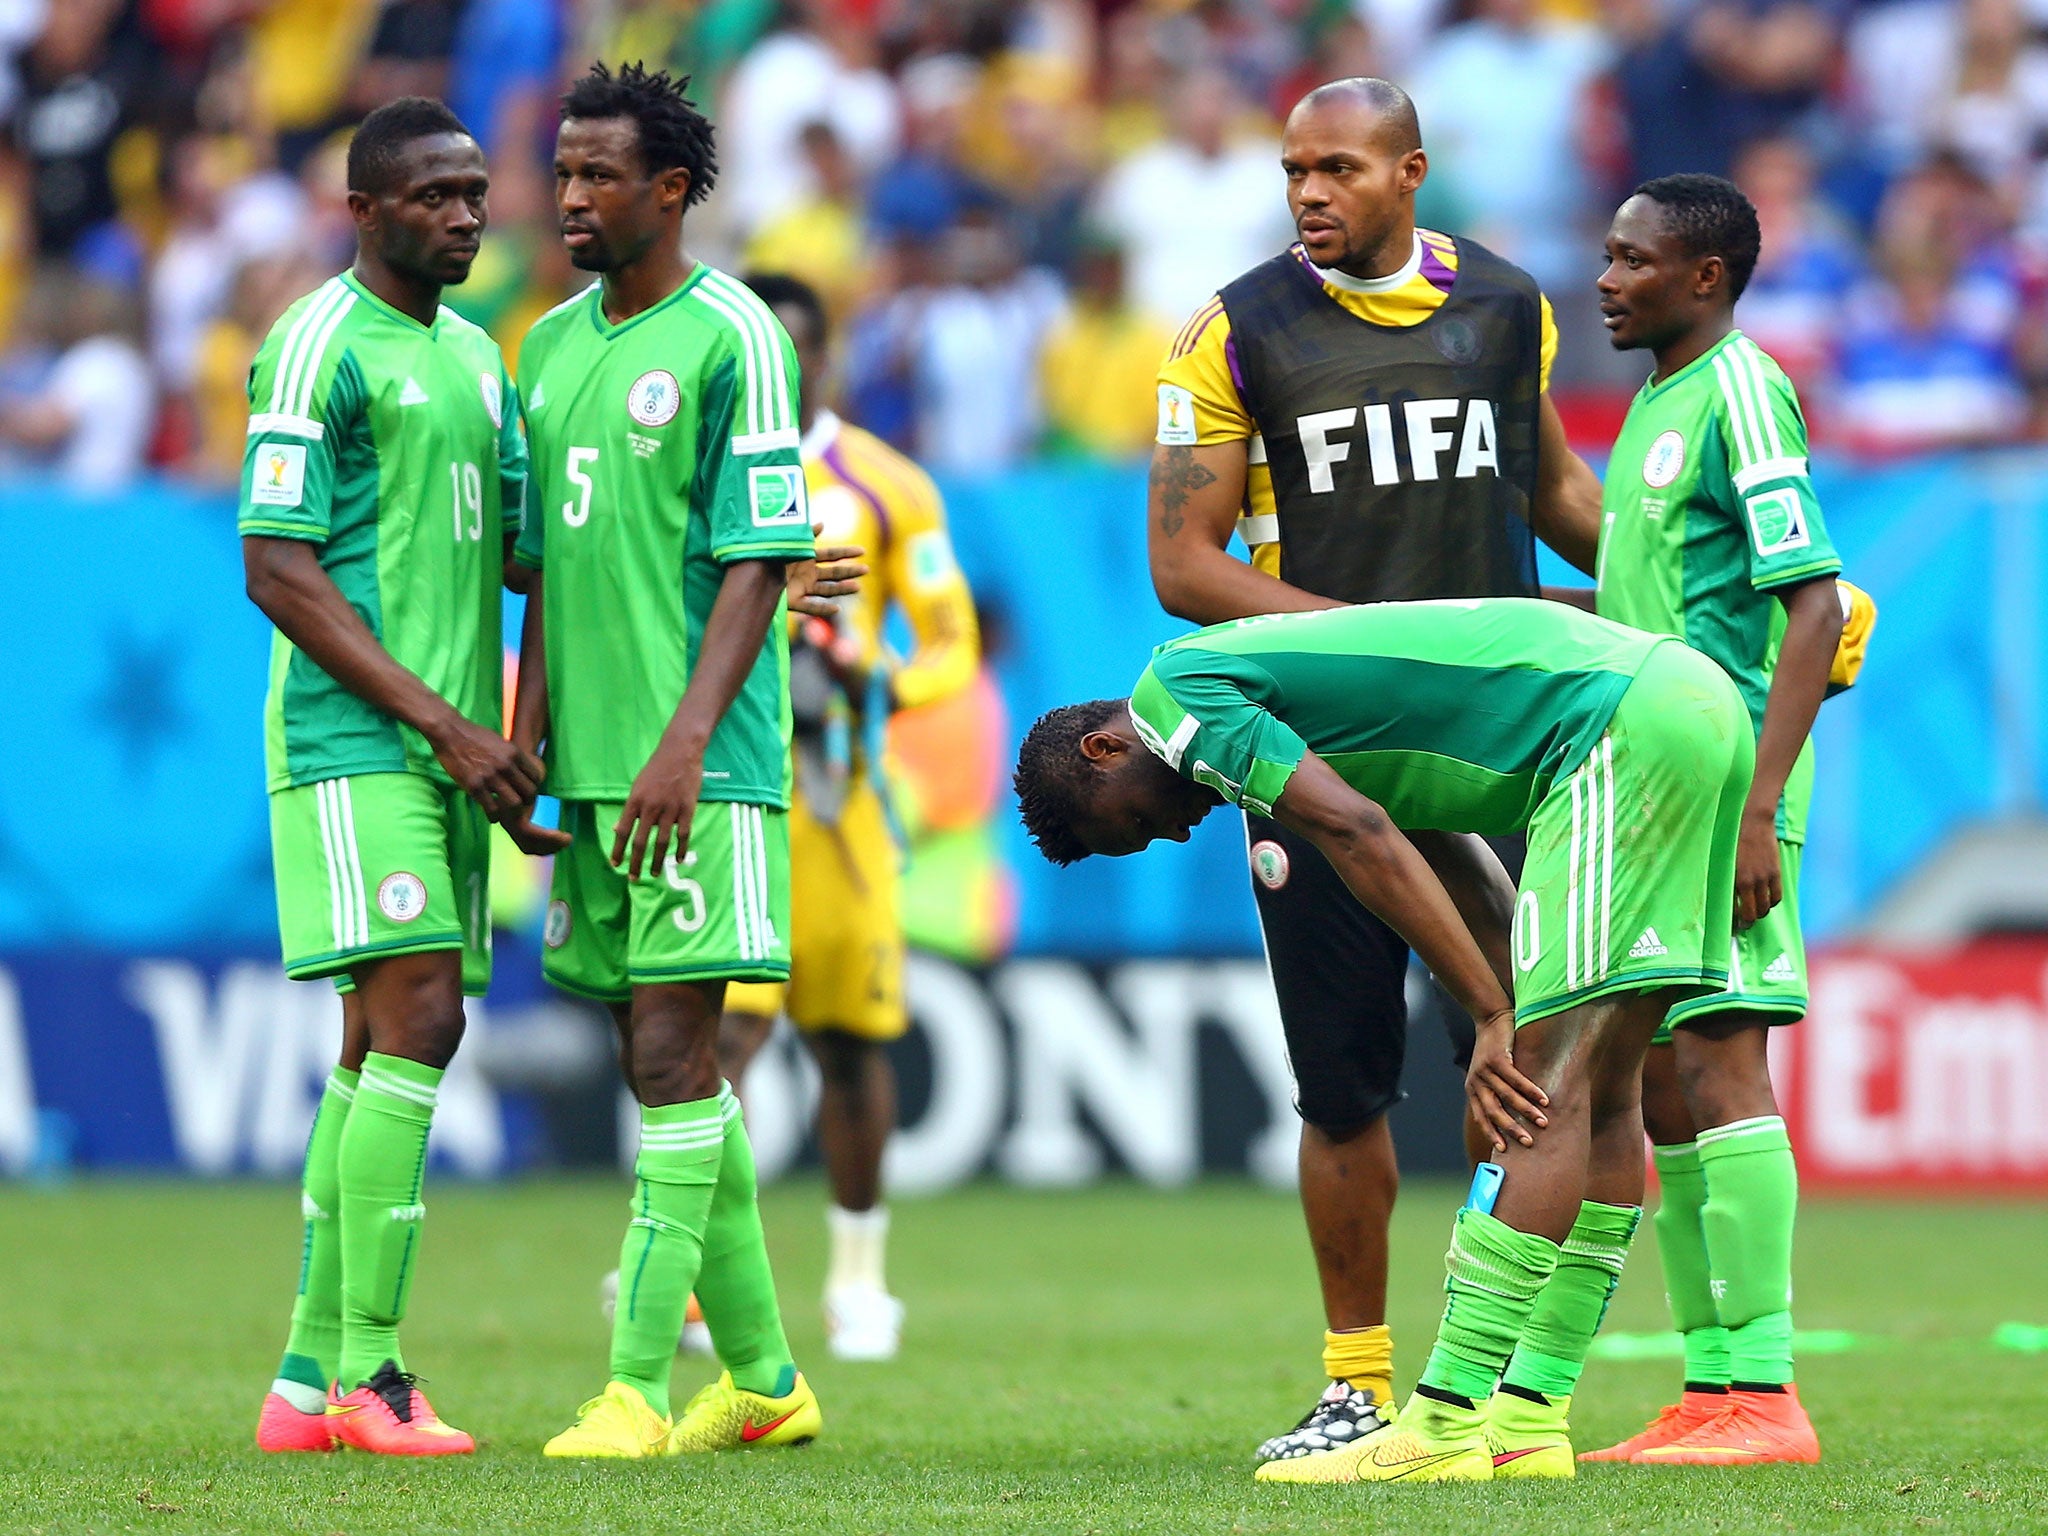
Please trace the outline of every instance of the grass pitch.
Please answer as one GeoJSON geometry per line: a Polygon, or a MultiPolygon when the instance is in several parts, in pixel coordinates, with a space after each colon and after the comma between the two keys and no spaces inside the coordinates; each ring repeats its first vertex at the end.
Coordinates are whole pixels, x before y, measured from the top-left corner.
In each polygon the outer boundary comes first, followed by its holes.
{"type": "MultiPolygon", "coordinates": [[[[1299,1416],[1315,1392],[1320,1319],[1298,1214],[1290,1197],[1235,1185],[1037,1195],[990,1188],[898,1206],[891,1277],[911,1308],[904,1358],[888,1366],[839,1365],[824,1355],[816,1305],[824,1247],[816,1184],[778,1187],[764,1203],[795,1348],[825,1403],[827,1435],[813,1448],[637,1465],[546,1464],[538,1449],[604,1381],[605,1336],[595,1292],[623,1231],[625,1184],[614,1179],[468,1189],[445,1179],[432,1187],[424,1264],[407,1327],[410,1360],[449,1419],[479,1435],[479,1455],[423,1465],[352,1456],[263,1458],[252,1447],[254,1417],[282,1341],[297,1257],[296,1194],[282,1187],[91,1183],[55,1191],[0,1189],[0,1531],[599,1533],[1343,1532],[1347,1533],[2048,1531],[2048,1356],[1992,1349],[2001,1321],[2048,1322],[2048,1212],[2037,1207],[1809,1202],[1802,1214],[1798,1308],[1803,1328],[1853,1330],[1864,1347],[1807,1359],[1801,1382],[1829,1456],[1821,1468],[1736,1471],[1591,1467],[1575,1484],[1278,1490],[1251,1482],[1249,1451],[1299,1416]]],[[[1458,1189],[1418,1183],[1405,1194],[1396,1232],[1395,1319],[1404,1384],[1420,1363],[1440,1302],[1440,1259],[1458,1189]]],[[[1590,1368],[1574,1413],[1582,1445],[1605,1443],[1635,1429],[1675,1388],[1675,1361],[1599,1362],[1590,1368]]],[[[1645,1230],[1608,1327],[1652,1331],[1664,1323],[1655,1256],[1645,1230]]],[[[678,1402],[710,1372],[688,1359],[678,1364],[678,1402]]]]}

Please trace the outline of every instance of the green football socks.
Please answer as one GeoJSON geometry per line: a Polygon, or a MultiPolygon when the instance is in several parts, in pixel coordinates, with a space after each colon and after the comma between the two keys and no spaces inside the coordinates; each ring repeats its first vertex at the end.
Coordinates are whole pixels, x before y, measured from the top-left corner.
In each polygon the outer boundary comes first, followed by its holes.
{"type": "Polygon", "coordinates": [[[272,1388],[303,1412],[321,1411],[338,1366],[341,1341],[341,1250],[339,1226],[339,1148],[358,1078],[356,1072],[337,1066],[330,1074],[315,1112],[302,1172],[302,1210],[304,1222],[301,1270],[287,1345],[272,1388]]]}
{"type": "Polygon", "coordinates": [[[1555,1270],[1538,1295],[1502,1379],[1507,1386],[1555,1400],[1573,1394],[1591,1344],[1611,1300],[1642,1213],[1641,1208],[1585,1201],[1563,1245],[1555,1270]]]}
{"type": "Polygon", "coordinates": [[[1537,1297],[1560,1262],[1559,1245],[1539,1235],[1517,1231],[1487,1213],[1468,1207],[1459,1211],[1446,1261],[1446,1306],[1435,1344],[1420,1381],[1422,1387],[1472,1405],[1490,1397],[1524,1330],[1537,1297]]]}
{"type": "Polygon", "coordinates": [[[1702,1214],[1708,1195],[1698,1145],[1686,1143],[1652,1148],[1661,1188],[1660,1204],[1652,1220],[1661,1261],[1669,1310],[1685,1347],[1685,1384],[1691,1389],[1725,1389],[1729,1382],[1729,1341],[1714,1294],[1702,1214]]]}
{"type": "Polygon", "coordinates": [[[403,1369],[397,1333],[416,1266],[424,1207],[420,1204],[429,1133],[443,1071],[399,1056],[368,1053],[339,1139],[338,1156],[341,1298],[341,1336],[338,1378],[343,1394],[365,1383],[387,1359],[403,1369]]]}
{"type": "Polygon", "coordinates": [[[739,1388],[772,1396],[785,1396],[794,1386],[796,1370],[785,1336],[758,1208],[756,1168],[740,1104],[727,1084],[719,1099],[724,1127],[723,1156],[714,1193],[696,1293],[720,1360],[739,1388]]]}
{"type": "Polygon", "coordinates": [[[611,1342],[610,1379],[634,1387],[657,1414],[668,1416],[670,1372],[692,1289],[698,1282],[726,1141],[721,1097],[641,1108],[641,1135],[631,1219],[621,1252],[619,1285],[611,1342]]]}
{"type": "Polygon", "coordinates": [[[1728,1331],[1729,1379],[1737,1387],[1777,1386],[1792,1381],[1790,1266],[1797,1201],[1797,1170],[1783,1118],[1772,1115],[1739,1121],[1700,1132],[1697,1151],[1707,1193],[1701,1220],[1717,1293],[1719,1318],[1728,1331]]]}

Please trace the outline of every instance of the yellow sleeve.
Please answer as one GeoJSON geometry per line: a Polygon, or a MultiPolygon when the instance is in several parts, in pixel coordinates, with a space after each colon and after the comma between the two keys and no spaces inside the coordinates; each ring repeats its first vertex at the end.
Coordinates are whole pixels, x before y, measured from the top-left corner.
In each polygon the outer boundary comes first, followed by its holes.
{"type": "Polygon", "coordinates": [[[1539,294],[1541,310],[1540,367],[1539,389],[1547,391],[1558,344],[1558,334],[1551,303],[1546,296],[1539,294]]]}
{"type": "Polygon", "coordinates": [[[877,474],[871,483],[884,494],[889,526],[883,560],[886,596],[901,608],[913,636],[912,650],[893,674],[893,688],[898,707],[912,708],[955,693],[972,683],[980,662],[978,627],[971,593],[954,555],[938,490],[928,475],[909,460],[893,455],[886,474],[877,474]]]}
{"type": "Polygon", "coordinates": [[[1213,298],[1185,324],[1160,367],[1158,378],[1159,421],[1155,442],[1167,445],[1206,445],[1250,439],[1258,431],[1240,397],[1231,374],[1227,345],[1231,325],[1219,298],[1213,298]]]}

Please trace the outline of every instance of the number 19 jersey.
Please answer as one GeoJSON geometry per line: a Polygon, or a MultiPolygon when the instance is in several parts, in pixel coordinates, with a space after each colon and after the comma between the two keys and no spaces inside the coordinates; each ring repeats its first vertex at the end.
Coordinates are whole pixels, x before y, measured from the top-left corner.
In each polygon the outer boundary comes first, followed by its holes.
{"type": "MultiPolygon", "coordinates": [[[[798,371],[791,343],[767,306],[735,279],[700,263],[668,298],[617,325],[605,318],[598,284],[539,319],[523,344],[519,364],[535,467],[531,511],[516,553],[521,563],[542,571],[550,720],[547,792],[568,800],[622,802],[664,731],[689,681],[726,566],[743,560],[800,560],[814,553],[797,426],[798,371]]],[[[706,751],[702,798],[785,807],[790,729],[785,625],[777,617],[759,656],[706,751]]]]}
{"type": "MultiPolygon", "coordinates": [[[[517,409],[497,345],[486,332],[443,307],[429,326],[389,306],[344,272],[291,306],[271,330],[252,367],[239,526],[243,535],[303,540],[317,546],[319,563],[388,652],[473,723],[502,728],[501,590],[504,534],[518,528],[527,466],[517,409]]],[[[279,633],[274,642],[266,721],[267,786],[273,792],[349,775],[410,771],[450,782],[420,734],[352,694],[279,633]]]]}

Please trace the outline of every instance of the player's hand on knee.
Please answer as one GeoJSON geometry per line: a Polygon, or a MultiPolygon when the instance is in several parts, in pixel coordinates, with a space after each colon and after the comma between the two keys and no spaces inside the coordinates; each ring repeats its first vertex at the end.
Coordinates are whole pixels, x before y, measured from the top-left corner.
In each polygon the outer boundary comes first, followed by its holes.
{"type": "Polygon", "coordinates": [[[636,778],[617,823],[611,855],[613,867],[625,867],[630,879],[640,879],[643,868],[660,871],[670,856],[680,859],[686,849],[703,776],[701,754],[663,742],[636,778]]]}
{"type": "Polygon", "coordinates": [[[1775,806],[1750,807],[1744,814],[1739,840],[1735,882],[1735,919],[1737,926],[1746,928],[1763,918],[1784,899],[1781,855],[1776,833],[1775,806]]]}
{"type": "Polygon", "coordinates": [[[1509,1138],[1524,1146],[1533,1146],[1534,1131],[1547,1125],[1548,1095],[1513,1063],[1514,1020],[1510,1012],[1496,1014],[1479,1024],[1466,1084],[1467,1096],[1480,1127],[1492,1138],[1494,1151],[1505,1151],[1509,1138]]]}

